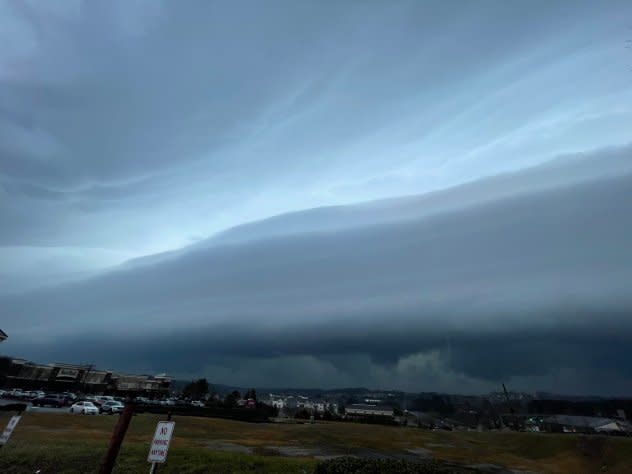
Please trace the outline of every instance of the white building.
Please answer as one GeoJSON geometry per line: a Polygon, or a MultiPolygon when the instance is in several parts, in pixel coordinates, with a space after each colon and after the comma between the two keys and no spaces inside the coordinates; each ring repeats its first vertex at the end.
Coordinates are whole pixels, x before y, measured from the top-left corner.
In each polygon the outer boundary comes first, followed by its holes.
{"type": "Polygon", "coordinates": [[[349,416],[376,416],[393,417],[393,409],[385,407],[380,407],[376,405],[362,404],[354,404],[347,407],[345,412],[349,416]]]}

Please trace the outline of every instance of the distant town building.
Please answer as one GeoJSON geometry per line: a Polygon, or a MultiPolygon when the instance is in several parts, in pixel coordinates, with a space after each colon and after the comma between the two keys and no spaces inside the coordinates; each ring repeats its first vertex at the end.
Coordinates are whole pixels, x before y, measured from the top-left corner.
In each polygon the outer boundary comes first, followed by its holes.
{"type": "Polygon", "coordinates": [[[376,405],[364,404],[354,404],[347,407],[345,411],[346,415],[352,417],[364,417],[368,416],[375,417],[393,417],[393,408],[381,407],[376,405]]]}
{"type": "Polygon", "coordinates": [[[586,416],[564,415],[555,415],[544,419],[543,422],[544,427],[547,431],[573,433],[620,433],[629,432],[632,427],[630,424],[624,421],[607,418],[586,416]]]}
{"type": "Polygon", "coordinates": [[[311,401],[309,397],[300,395],[280,395],[270,393],[264,401],[268,405],[277,408],[282,414],[286,414],[294,412],[298,410],[305,410],[313,414],[318,414],[322,415],[327,412],[334,414],[338,414],[338,403],[320,398],[311,401]]]}
{"type": "Polygon", "coordinates": [[[280,410],[282,410],[286,405],[284,398],[281,395],[277,395],[270,393],[268,397],[267,404],[280,410]]]}

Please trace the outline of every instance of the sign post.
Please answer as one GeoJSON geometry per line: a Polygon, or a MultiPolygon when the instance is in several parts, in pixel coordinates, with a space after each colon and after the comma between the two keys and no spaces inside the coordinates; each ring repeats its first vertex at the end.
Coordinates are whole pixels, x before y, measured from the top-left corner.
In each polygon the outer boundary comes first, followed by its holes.
{"type": "Polygon", "coordinates": [[[8,423],[4,431],[0,436],[0,446],[3,446],[9,439],[13,431],[17,425],[21,418],[21,416],[17,415],[11,418],[8,423]]]}
{"type": "Polygon", "coordinates": [[[164,463],[166,460],[168,450],[171,438],[174,430],[175,422],[171,421],[159,421],[151,444],[147,460],[152,464],[150,471],[150,473],[155,473],[157,468],[157,463],[164,463]]]}
{"type": "Polygon", "coordinates": [[[134,407],[132,403],[126,403],[125,407],[116,425],[107,451],[104,459],[100,467],[99,474],[111,474],[122,443],[134,412],[134,407]]]}

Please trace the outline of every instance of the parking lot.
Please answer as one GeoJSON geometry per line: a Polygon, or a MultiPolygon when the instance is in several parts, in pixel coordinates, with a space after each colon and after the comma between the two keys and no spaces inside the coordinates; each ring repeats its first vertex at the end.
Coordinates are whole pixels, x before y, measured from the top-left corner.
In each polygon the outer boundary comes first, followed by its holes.
{"type": "MultiPolygon", "coordinates": [[[[0,406],[4,406],[14,404],[24,404],[27,406],[26,411],[36,413],[52,413],[54,414],[67,413],[71,412],[71,408],[78,400],[66,402],[64,406],[59,407],[48,405],[41,406],[41,404],[33,403],[32,399],[21,399],[13,397],[7,397],[6,394],[0,400],[0,406]]],[[[98,410],[98,414],[111,414],[106,412],[112,411],[107,407],[103,410],[99,407],[102,405],[92,405],[92,410],[88,409],[89,411],[98,410]]],[[[83,407],[75,407],[75,413],[79,414],[79,413],[83,407]]],[[[121,412],[122,404],[120,410],[117,406],[118,411],[114,410],[115,413],[121,412]]],[[[81,405],[82,401],[76,404],[81,405]]]]}
{"type": "MultiPolygon", "coordinates": [[[[44,394],[42,391],[30,392],[0,390],[0,407],[12,404],[23,404],[27,406],[26,411],[36,413],[78,413],[84,412],[89,415],[100,414],[117,414],[122,412],[124,407],[124,398],[100,395],[94,396],[90,395],[84,396],[66,392],[61,394],[57,393],[44,394]]],[[[183,406],[204,407],[203,403],[198,401],[191,402],[171,399],[151,400],[141,397],[136,397],[136,403],[146,407],[168,407],[183,406]]]]}
{"type": "Polygon", "coordinates": [[[33,406],[31,402],[29,402],[18,400],[4,399],[0,399],[0,406],[11,404],[20,403],[26,403],[27,407],[27,412],[52,413],[68,413],[69,407],[56,408],[52,407],[37,407],[33,406]]]}

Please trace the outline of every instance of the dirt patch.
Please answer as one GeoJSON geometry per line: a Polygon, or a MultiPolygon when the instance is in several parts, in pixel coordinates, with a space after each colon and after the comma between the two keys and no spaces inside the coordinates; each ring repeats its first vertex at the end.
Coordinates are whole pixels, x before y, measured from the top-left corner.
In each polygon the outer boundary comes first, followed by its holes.
{"type": "Polygon", "coordinates": [[[423,459],[432,459],[433,456],[432,451],[426,448],[421,447],[417,447],[415,448],[411,448],[406,450],[406,451],[419,457],[423,459]]]}
{"type": "Polygon", "coordinates": [[[275,452],[282,456],[293,457],[308,457],[321,456],[326,455],[321,448],[315,448],[299,446],[288,445],[286,446],[266,446],[265,449],[271,451],[275,452]]]}
{"type": "Polygon", "coordinates": [[[468,468],[475,470],[476,472],[494,474],[510,474],[513,472],[502,466],[494,464],[488,463],[483,463],[479,464],[475,464],[464,466],[468,468]]]}
{"type": "Polygon", "coordinates": [[[347,457],[355,457],[343,454],[338,454],[336,455],[318,455],[313,457],[321,461],[327,461],[340,458],[347,457]]]}
{"type": "Polygon", "coordinates": [[[576,446],[579,453],[584,456],[593,459],[602,459],[605,454],[606,439],[604,437],[596,436],[582,436],[578,438],[576,446]]]}
{"type": "Polygon", "coordinates": [[[206,443],[206,447],[213,450],[220,451],[232,452],[246,454],[253,454],[253,449],[249,447],[233,443],[221,441],[211,441],[206,443]]]}
{"type": "Polygon", "coordinates": [[[455,446],[456,445],[445,443],[427,443],[426,446],[433,448],[454,448],[455,446]]]}

